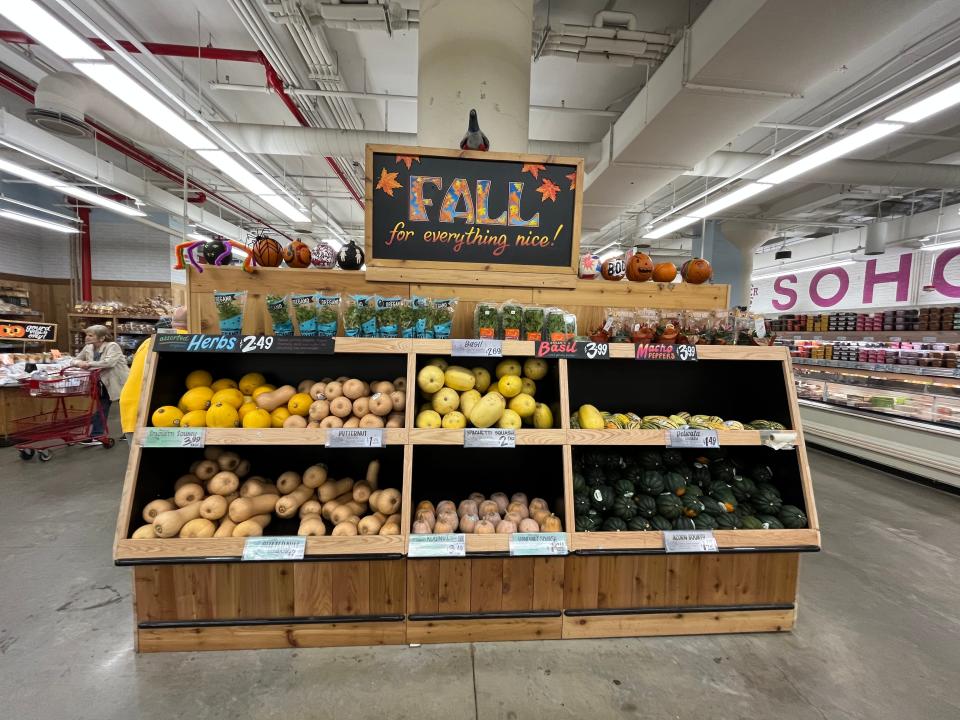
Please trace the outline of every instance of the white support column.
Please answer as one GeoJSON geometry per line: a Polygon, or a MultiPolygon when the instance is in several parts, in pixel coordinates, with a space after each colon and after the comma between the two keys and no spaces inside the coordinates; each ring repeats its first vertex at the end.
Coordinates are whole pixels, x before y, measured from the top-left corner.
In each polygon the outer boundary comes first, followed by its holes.
{"type": "Polygon", "coordinates": [[[730,306],[748,306],[750,302],[751,277],[755,250],[776,234],[772,226],[759,223],[728,221],[720,224],[720,233],[715,233],[711,261],[714,268],[714,282],[731,284],[730,306]]]}
{"type": "Polygon", "coordinates": [[[418,118],[418,142],[424,146],[456,148],[466,130],[470,108],[477,109],[480,127],[491,141],[491,151],[526,153],[529,131],[530,78],[533,0],[421,0],[419,19],[418,118]]]}

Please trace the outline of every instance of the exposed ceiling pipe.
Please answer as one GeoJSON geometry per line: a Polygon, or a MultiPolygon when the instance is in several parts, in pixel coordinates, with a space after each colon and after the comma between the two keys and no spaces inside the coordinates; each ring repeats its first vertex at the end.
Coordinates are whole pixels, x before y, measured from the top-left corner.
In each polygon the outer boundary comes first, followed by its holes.
{"type": "MultiPolygon", "coordinates": [[[[154,55],[186,58],[253,63],[259,64],[264,68],[267,84],[279,97],[300,125],[310,127],[309,123],[295,102],[286,92],[283,81],[265,55],[259,50],[254,51],[163,43],[146,42],[141,44],[154,55]]],[[[363,208],[363,200],[351,183],[347,182],[345,176],[334,158],[326,157],[326,161],[348,189],[356,202],[363,208]]],[[[35,40],[25,33],[14,31],[0,31],[0,40],[18,44],[36,44],[35,40]]],[[[88,38],[89,42],[104,51],[112,51],[111,47],[100,38],[88,38]]],[[[123,40],[115,41],[128,52],[139,53],[140,49],[133,43],[123,40]]]]}

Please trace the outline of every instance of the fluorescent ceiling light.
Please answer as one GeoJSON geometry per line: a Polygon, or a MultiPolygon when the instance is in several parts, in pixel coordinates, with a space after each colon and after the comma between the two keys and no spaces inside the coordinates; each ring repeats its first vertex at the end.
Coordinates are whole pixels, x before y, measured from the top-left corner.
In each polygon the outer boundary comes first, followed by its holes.
{"type": "Polygon", "coordinates": [[[79,218],[61,213],[29,203],[7,197],[1,194],[0,195],[0,201],[24,207],[57,217],[70,222],[81,222],[79,218]]]}
{"type": "Polygon", "coordinates": [[[748,198],[758,194],[770,188],[771,184],[761,183],[750,183],[722,196],[702,207],[689,213],[689,217],[700,218],[704,218],[718,213],[748,198]]]}
{"type": "Polygon", "coordinates": [[[957,82],[934,94],[919,100],[885,119],[888,122],[910,123],[920,121],[954,105],[960,103],[960,82],[957,82]]]}
{"type": "Polygon", "coordinates": [[[232,179],[273,207],[291,221],[304,223],[312,221],[310,216],[279,196],[258,177],[227,153],[221,150],[201,150],[197,153],[214,165],[232,179]]]}
{"type": "Polygon", "coordinates": [[[903,124],[885,123],[881,122],[870,125],[854,133],[832,143],[819,150],[801,157],[783,168],[771,174],[760,179],[761,182],[775,184],[789,180],[833,160],[856,150],[901,129],[903,124]]]}
{"type": "Polygon", "coordinates": [[[7,0],[0,5],[0,13],[33,38],[62,58],[68,60],[104,60],[103,56],[84,40],[33,0],[7,0]]]}
{"type": "Polygon", "coordinates": [[[19,164],[0,159],[0,171],[4,171],[35,183],[58,191],[78,199],[130,217],[143,217],[147,215],[138,208],[101,197],[95,193],[68,183],[57,177],[33,170],[19,164]]]}
{"type": "Polygon", "coordinates": [[[922,247],[920,251],[928,252],[937,251],[954,247],[960,246],[960,240],[956,240],[938,244],[930,245],[922,247]]]}
{"type": "Polygon", "coordinates": [[[201,133],[166,104],[152,94],[128,75],[120,68],[112,63],[76,62],[74,66],[134,110],[147,118],[154,124],[190,149],[197,150],[216,148],[216,144],[201,133]]]}
{"type": "Polygon", "coordinates": [[[78,228],[65,225],[37,217],[8,210],[2,209],[0,212],[0,217],[58,232],[65,233],[80,233],[78,228]]]}
{"type": "Polygon", "coordinates": [[[644,233],[643,237],[647,239],[659,239],[675,231],[697,222],[701,218],[686,216],[682,216],[674,220],[649,231],[644,233]]]}
{"type": "Polygon", "coordinates": [[[780,276],[787,273],[799,273],[857,264],[855,260],[843,260],[836,262],[809,267],[791,268],[784,268],[774,273],[767,274],[756,276],[752,276],[751,280],[767,279],[780,276]]]}

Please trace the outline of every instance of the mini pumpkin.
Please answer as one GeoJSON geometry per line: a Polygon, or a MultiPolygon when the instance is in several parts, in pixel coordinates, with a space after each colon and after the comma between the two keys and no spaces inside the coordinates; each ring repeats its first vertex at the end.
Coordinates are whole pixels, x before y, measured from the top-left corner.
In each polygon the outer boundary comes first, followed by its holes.
{"type": "Polygon", "coordinates": [[[680,274],[683,280],[691,284],[701,284],[711,279],[712,275],[712,268],[709,262],[702,258],[693,258],[683,263],[680,269],[680,274]]]}
{"type": "Polygon", "coordinates": [[[656,264],[653,270],[652,277],[655,282],[671,283],[676,277],[678,272],[676,266],[672,263],[667,262],[656,264]]]}
{"type": "Polygon", "coordinates": [[[623,279],[626,271],[625,263],[622,257],[617,256],[604,261],[601,267],[601,275],[605,280],[618,281],[623,279]]]}
{"type": "Polygon", "coordinates": [[[651,259],[647,254],[638,251],[633,254],[627,262],[626,272],[627,280],[635,282],[642,282],[650,280],[654,270],[654,266],[651,259]]]}

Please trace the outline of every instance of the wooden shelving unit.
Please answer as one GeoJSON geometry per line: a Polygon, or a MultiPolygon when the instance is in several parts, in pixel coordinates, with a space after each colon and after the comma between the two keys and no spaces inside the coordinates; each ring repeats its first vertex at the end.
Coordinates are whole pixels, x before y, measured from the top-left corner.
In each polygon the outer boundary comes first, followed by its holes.
{"type": "MultiPolygon", "coordinates": [[[[452,354],[451,341],[336,338],[334,356],[155,352],[148,358],[137,433],[126,474],[114,546],[116,563],[133,566],[138,649],[149,651],[655,635],[789,630],[796,617],[797,577],[800,553],[820,549],[820,532],[787,349],[780,347],[701,346],[697,363],[637,361],[633,345],[611,345],[611,360],[549,360],[551,372],[537,387],[559,404],[555,430],[520,429],[513,450],[462,448],[463,430],[412,428],[418,400],[416,370],[431,357],[452,354]],[[385,448],[378,452],[402,482],[402,535],[308,538],[303,562],[242,563],[243,538],[130,540],[145,502],[170,495],[177,468],[201,456],[201,450],[142,448],[147,420],[154,407],[175,402],[186,368],[206,367],[231,377],[260,367],[286,383],[322,373],[336,365],[363,378],[357,367],[376,368],[382,376],[407,376],[406,428],[385,431],[385,448]],[[718,555],[666,555],[662,532],[573,532],[572,481],[574,452],[589,446],[667,446],[666,430],[570,430],[570,411],[588,398],[598,406],[637,402],[636,413],[671,412],[683,406],[746,420],[764,416],[789,426],[790,447],[778,452],[765,447],[766,434],[752,430],[719,432],[721,446],[740,446],[744,452],[773,453],[793,471],[810,527],[799,530],[717,530],[718,555]],[[407,558],[412,507],[439,482],[453,499],[466,492],[471,472],[483,473],[501,490],[531,492],[548,486],[565,502],[564,524],[570,554],[564,557],[510,557],[507,535],[466,535],[466,558],[407,558]]],[[[277,472],[355,452],[324,448],[324,429],[207,429],[205,444],[243,447],[281,459],[277,472]]],[[[504,343],[503,356],[533,356],[534,343],[504,343]]],[[[495,363],[496,359],[471,358],[460,361],[470,366],[495,363]]]]}
{"type": "Polygon", "coordinates": [[[154,334],[141,332],[127,333],[119,330],[120,325],[126,321],[140,321],[144,323],[155,323],[160,320],[160,316],[141,316],[118,314],[68,313],[68,333],[70,341],[71,353],[75,355],[83,348],[83,331],[86,326],[94,324],[102,324],[109,328],[115,339],[123,335],[138,336],[146,336],[154,334]]]}

